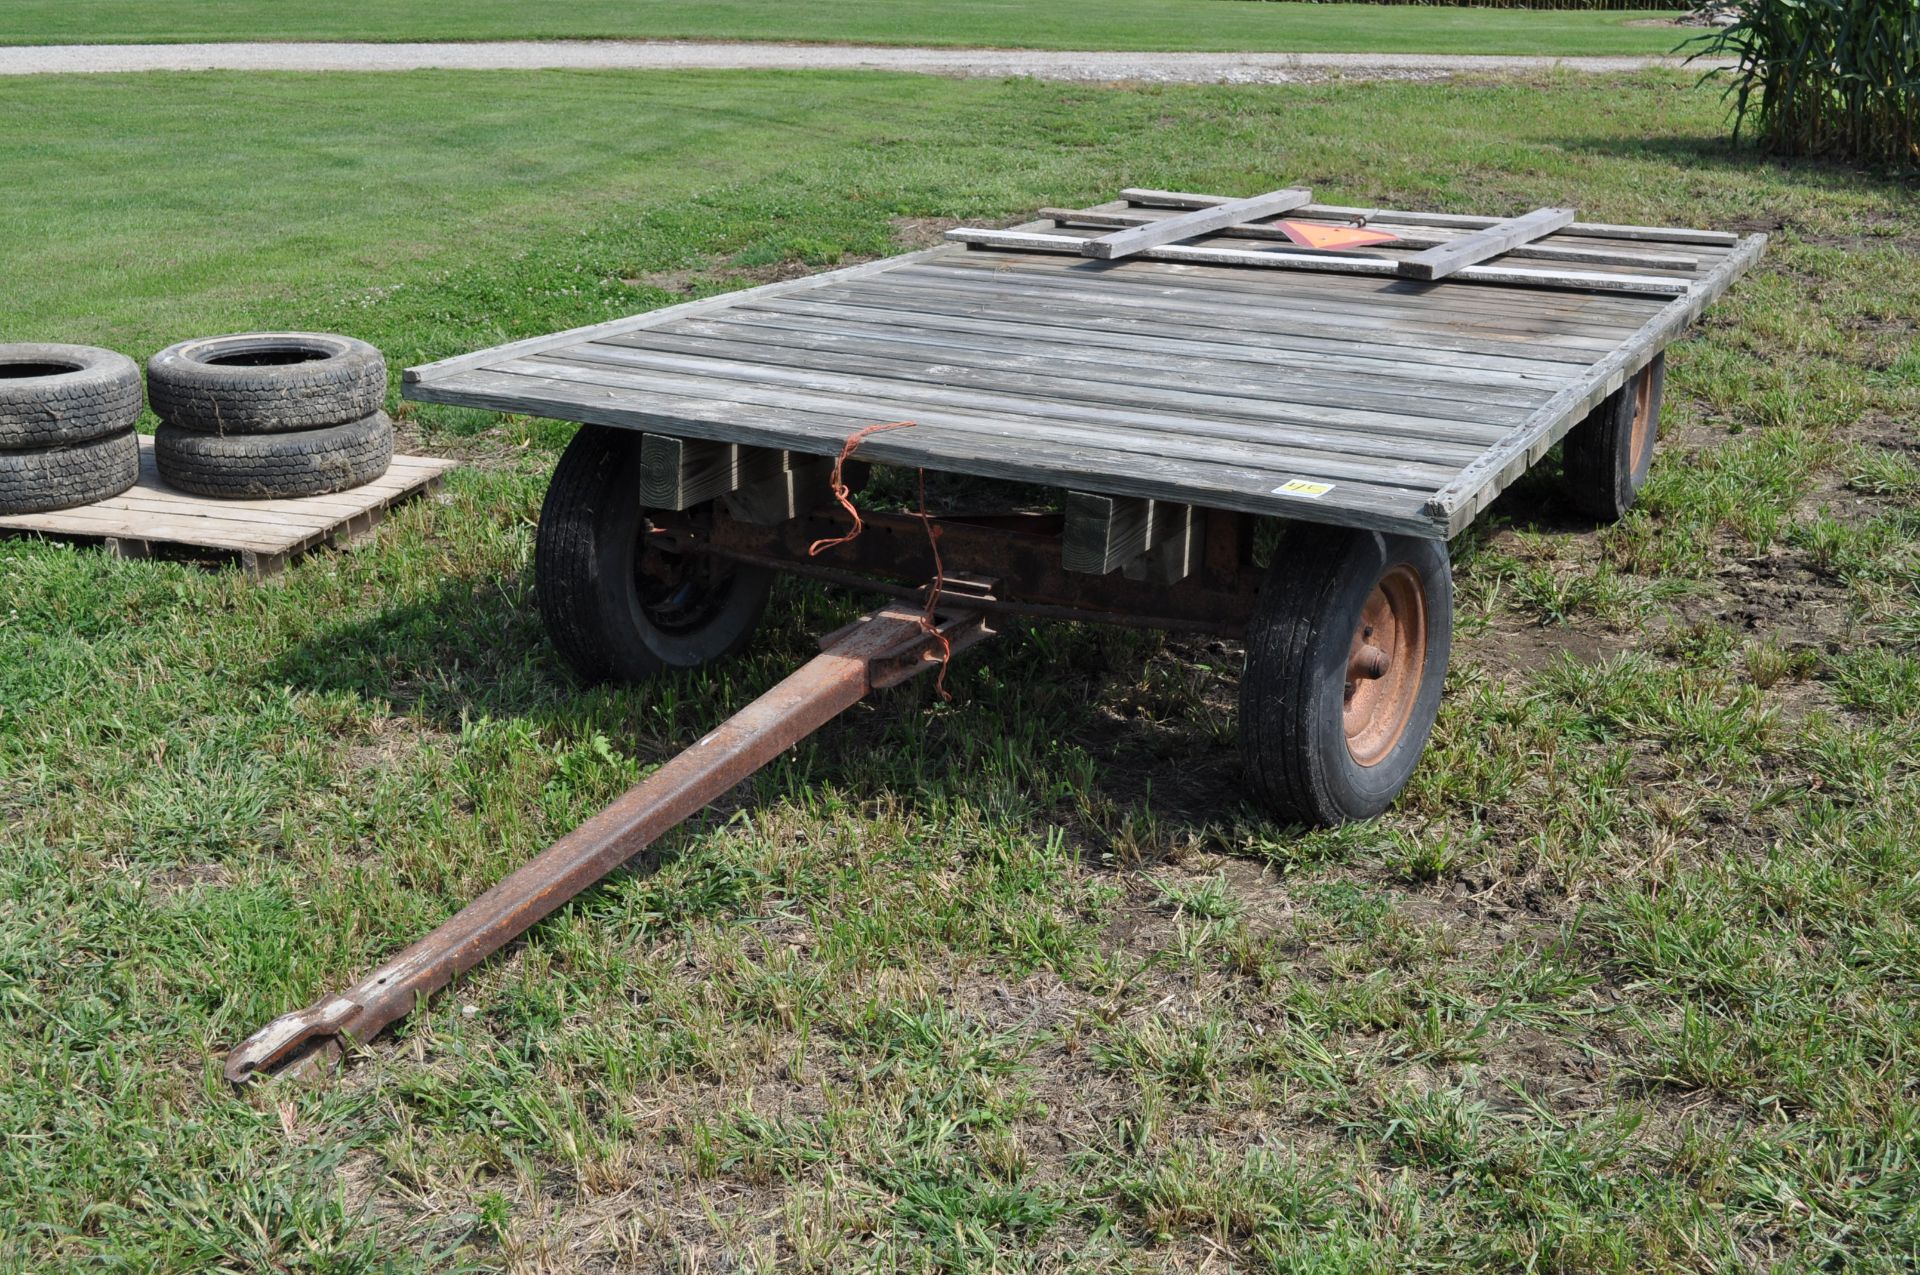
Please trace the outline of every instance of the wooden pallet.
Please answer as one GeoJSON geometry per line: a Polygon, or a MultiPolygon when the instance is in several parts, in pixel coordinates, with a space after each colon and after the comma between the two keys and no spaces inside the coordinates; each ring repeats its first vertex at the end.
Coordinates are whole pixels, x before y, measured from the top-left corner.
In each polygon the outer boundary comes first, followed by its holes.
{"type": "Polygon", "coordinates": [[[379,522],[390,507],[434,489],[455,462],[439,458],[396,455],[385,475],[368,484],[332,495],[292,499],[232,500],[196,497],[168,487],[158,475],[151,437],[141,436],[141,473],[136,485],[117,496],[85,506],[46,513],[0,517],[0,531],[96,540],[124,558],[146,558],[167,550],[235,556],[244,570],[256,577],[272,574],[309,549],[362,534],[379,522]]]}

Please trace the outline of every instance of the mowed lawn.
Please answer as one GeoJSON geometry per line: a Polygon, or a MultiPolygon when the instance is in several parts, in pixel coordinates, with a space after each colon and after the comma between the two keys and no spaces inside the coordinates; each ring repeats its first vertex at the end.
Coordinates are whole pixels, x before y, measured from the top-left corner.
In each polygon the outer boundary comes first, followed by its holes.
{"type": "Polygon", "coordinates": [[[1093,8],[1012,0],[552,0],[455,0],[431,5],[397,0],[99,0],[10,0],[0,11],[0,44],[278,40],[682,39],[799,41],[1065,49],[1472,53],[1555,55],[1664,54],[1693,32],[1668,25],[1673,11],[1559,12],[1276,2],[1272,0],[1104,0],[1093,8]]]}
{"type": "Polygon", "coordinates": [[[1671,356],[1664,448],[1642,509],[1605,531],[1561,514],[1549,475],[1521,485],[1454,547],[1462,616],[1449,694],[1427,763],[1390,817],[1330,834],[1276,828],[1243,802],[1233,746],[1234,648],[1070,625],[1017,626],[955,665],[950,706],[916,683],[852,712],[319,1086],[228,1090],[219,1061],[245,1033],[376,965],[798,663],[860,600],[788,586],[750,659],[639,690],[581,689],[559,667],[534,617],[529,560],[544,478],[568,429],[475,413],[405,412],[409,443],[467,458],[441,496],[403,509],[362,546],[314,556],[275,581],[31,540],[0,546],[0,1268],[167,1270],[1536,1270],[1905,1269],[1920,1250],[1919,898],[1920,472],[1920,212],[1911,189],[1816,165],[1788,169],[1725,150],[1717,98],[1680,80],[1120,90],[892,77],[481,73],[378,76],[172,76],[2,81],[0,336],[104,343],[141,357],[180,337],[250,327],[332,328],[377,341],[398,365],[923,241],[942,223],[1098,198],[1126,184],[1247,192],[1300,182],[1334,201],[1509,212],[1566,202],[1594,217],[1773,230],[1770,256],[1671,356]]]}

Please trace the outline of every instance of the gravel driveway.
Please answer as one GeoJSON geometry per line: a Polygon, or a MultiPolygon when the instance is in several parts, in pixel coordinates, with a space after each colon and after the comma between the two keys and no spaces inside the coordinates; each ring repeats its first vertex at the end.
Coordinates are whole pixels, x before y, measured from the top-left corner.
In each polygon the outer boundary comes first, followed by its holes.
{"type": "Polygon", "coordinates": [[[1024,76],[1048,80],[1104,82],[1285,83],[1337,78],[1429,80],[1460,73],[1528,73],[1558,68],[1576,72],[1616,73],[1682,65],[1678,59],[1663,57],[1552,57],[1341,53],[1092,52],[671,41],[533,41],[456,43],[231,43],[143,45],[68,45],[0,48],[0,75],[206,70],[391,71],[422,69],[795,69],[904,71],[964,77],[1024,76]]]}

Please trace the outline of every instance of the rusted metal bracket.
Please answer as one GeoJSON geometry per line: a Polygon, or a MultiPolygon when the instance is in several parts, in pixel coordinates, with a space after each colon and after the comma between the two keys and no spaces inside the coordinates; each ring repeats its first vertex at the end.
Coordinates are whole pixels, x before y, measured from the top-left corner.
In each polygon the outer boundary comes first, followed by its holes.
{"type": "Polygon", "coordinates": [[[305,1072],[352,1042],[364,1043],[411,1012],[430,995],[501,948],[699,810],[878,688],[894,685],[940,662],[936,647],[958,652],[991,635],[980,611],[967,608],[963,603],[928,620],[921,609],[902,604],[889,605],[828,636],[819,655],[488,891],[445,923],[351,988],[273,1021],[241,1043],[228,1057],[224,1074],[237,1085],[257,1076],[305,1072]]]}

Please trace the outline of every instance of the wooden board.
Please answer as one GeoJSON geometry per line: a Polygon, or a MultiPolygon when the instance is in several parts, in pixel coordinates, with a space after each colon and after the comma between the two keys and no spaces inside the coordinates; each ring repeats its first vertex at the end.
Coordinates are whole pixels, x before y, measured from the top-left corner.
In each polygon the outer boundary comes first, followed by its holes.
{"type": "MultiPolygon", "coordinates": [[[[1309,204],[1298,209],[1304,217],[1328,217],[1368,223],[1385,222],[1478,230],[1498,225],[1503,219],[1499,217],[1309,204]]],[[[1741,235],[1720,231],[1596,223],[1573,223],[1568,230],[1595,238],[1680,244],[1714,245],[1731,248],[1743,240],[1741,235]]],[[[1129,188],[1123,192],[1119,207],[1136,205],[1189,209],[1212,207],[1228,201],[1226,196],[1129,188]]]]}
{"type": "MultiPolygon", "coordinates": [[[[1505,256],[1586,265],[1654,268],[1668,274],[1688,274],[1699,268],[1697,257],[1650,252],[1631,244],[1628,249],[1574,246],[1528,242],[1506,248],[1505,256]]],[[[1045,208],[1039,214],[1059,226],[1127,227],[1150,225],[1178,214],[1169,210],[1143,207],[1120,212],[1045,208]]],[[[1368,228],[1395,235],[1392,243],[1373,246],[1366,251],[1419,250],[1444,246],[1472,233],[1450,228],[1415,227],[1389,223],[1371,223],[1368,228]]],[[[1220,233],[1224,237],[1286,244],[1298,252],[1327,252],[1340,250],[1299,245],[1278,225],[1240,224],[1220,233]]],[[[1321,224],[1338,225],[1340,221],[1321,218],[1296,218],[1321,224]]]]}
{"type": "MultiPolygon", "coordinates": [[[[1437,248],[1399,262],[1349,253],[1324,252],[1292,246],[1248,249],[1212,244],[1173,244],[1139,247],[1133,251],[1149,260],[1377,277],[1398,276],[1429,280],[1452,275],[1465,282],[1591,291],[1681,295],[1691,286],[1690,280],[1643,274],[1471,264],[1466,259],[1483,260],[1502,251],[1498,246],[1464,243],[1437,248]]],[[[974,246],[1017,251],[1089,254],[1104,240],[1062,234],[960,228],[945,232],[948,240],[974,246]]]]}
{"type": "Polygon", "coordinates": [[[1188,211],[1148,224],[1120,229],[1094,239],[1083,247],[1086,255],[1099,259],[1120,259],[1149,248],[1231,227],[1239,223],[1274,216],[1309,203],[1312,192],[1302,189],[1287,189],[1188,211]]]}
{"type": "Polygon", "coordinates": [[[273,573],[307,550],[365,533],[394,505],[432,490],[455,462],[439,458],[396,455],[385,475],[368,484],[332,495],[292,499],[230,500],[196,497],[167,486],[157,473],[151,437],[141,435],[141,472],[134,486],[118,496],[84,506],[38,514],[0,516],[0,531],[98,540],[120,556],[144,558],[164,550],[209,552],[237,558],[244,569],[257,577],[273,573]]]}
{"type": "MultiPolygon", "coordinates": [[[[1454,534],[1602,397],[1648,361],[1759,255],[1764,237],[1575,223],[1514,246],[1551,252],[1517,267],[1509,255],[1432,283],[1400,277],[1406,255],[1475,238],[1500,219],[1451,217],[1423,226],[1417,214],[1379,214],[1406,219],[1426,241],[1366,257],[1371,274],[1276,270],[1240,258],[1274,245],[1237,222],[1192,243],[1148,248],[1119,259],[993,249],[954,244],[511,344],[406,372],[407,397],[827,457],[865,425],[909,419],[916,424],[865,439],[856,454],[870,461],[1057,486],[1069,491],[1279,516],[1439,538],[1454,534]],[[1627,291],[1565,286],[1571,273],[1619,274],[1627,291]],[[1474,271],[1497,273],[1502,284],[1473,282],[1474,271]],[[1639,291],[1655,276],[1663,296],[1639,291]]],[[[1179,216],[1183,205],[1146,198],[1083,211],[1116,218],[1106,229],[1142,229],[1179,216]]],[[[1054,230],[1050,220],[1012,229],[1020,235],[1054,230]]]]}
{"type": "Polygon", "coordinates": [[[1523,216],[1472,232],[1446,243],[1423,250],[1399,263],[1399,271],[1407,277],[1425,280],[1439,279],[1529,244],[1571,224],[1576,217],[1573,209],[1542,208],[1523,216]]]}

